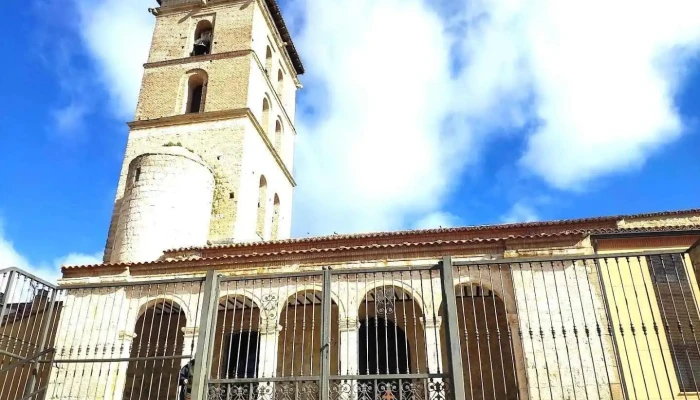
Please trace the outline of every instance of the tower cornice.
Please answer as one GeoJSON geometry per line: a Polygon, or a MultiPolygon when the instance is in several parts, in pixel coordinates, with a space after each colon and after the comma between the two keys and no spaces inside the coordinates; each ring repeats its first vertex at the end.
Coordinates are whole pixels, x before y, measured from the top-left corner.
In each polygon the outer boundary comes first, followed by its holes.
{"type": "Polygon", "coordinates": [[[152,128],[190,124],[195,123],[206,122],[236,118],[248,117],[270,152],[273,156],[276,162],[288,180],[292,187],[296,187],[296,183],[291,173],[277,151],[250,108],[240,108],[236,109],[198,113],[191,113],[151,119],[133,121],[126,123],[133,131],[152,128]]]}
{"type": "Polygon", "coordinates": [[[266,73],[262,62],[255,51],[251,49],[245,49],[227,52],[196,56],[191,56],[154,62],[143,64],[144,69],[149,69],[173,65],[196,63],[207,61],[218,60],[252,55],[258,67],[261,71],[268,88],[278,105],[286,121],[287,125],[296,137],[297,132],[295,126],[280,98],[278,93],[269,77],[266,73]]]}
{"type": "MultiPolygon", "coordinates": [[[[302,75],[305,71],[301,59],[292,40],[291,35],[282,16],[279,6],[275,0],[253,0],[259,3],[260,8],[265,9],[264,16],[269,25],[275,28],[275,40],[280,48],[284,49],[285,61],[289,69],[295,71],[295,83],[299,83],[296,75],[302,75]]],[[[151,12],[155,15],[181,11],[193,8],[201,8],[208,7],[242,0],[163,0],[158,3],[162,5],[151,12]]]]}

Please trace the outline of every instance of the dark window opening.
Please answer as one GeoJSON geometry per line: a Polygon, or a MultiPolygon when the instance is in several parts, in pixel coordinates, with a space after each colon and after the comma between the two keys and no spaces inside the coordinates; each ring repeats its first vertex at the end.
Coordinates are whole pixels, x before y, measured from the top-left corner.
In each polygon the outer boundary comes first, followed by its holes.
{"type": "Polygon", "coordinates": [[[203,89],[203,85],[199,85],[192,88],[191,99],[190,104],[188,112],[191,113],[198,113],[200,112],[202,97],[203,89]]]}
{"type": "Polygon", "coordinates": [[[139,166],[136,170],[135,177],[134,181],[137,182],[139,181],[141,173],[141,169],[139,166]]]}
{"type": "MultiPolygon", "coordinates": [[[[409,373],[410,357],[408,342],[404,331],[393,322],[385,318],[377,317],[361,321],[359,332],[359,375],[372,375],[405,374],[409,373]]],[[[363,380],[362,384],[367,385],[370,393],[378,393],[382,399],[398,399],[398,395],[401,391],[401,384],[399,380],[393,379],[385,380],[363,380]]],[[[415,400],[410,394],[406,399],[415,400]]],[[[363,389],[358,389],[358,392],[363,392],[363,389]]]]}
{"type": "Polygon", "coordinates": [[[391,374],[407,374],[410,363],[410,355],[407,351],[407,339],[404,331],[389,320],[380,317],[376,318],[369,318],[361,323],[359,331],[359,355],[368,355],[367,357],[359,356],[359,374],[364,375],[391,374]]]}
{"type": "MultiPolygon", "coordinates": [[[[256,378],[257,374],[259,347],[259,333],[256,331],[242,331],[228,334],[226,340],[227,349],[224,362],[222,366],[222,375],[227,379],[237,379],[256,378]]],[[[242,398],[249,399],[247,393],[257,393],[258,382],[251,382],[249,383],[229,383],[224,386],[223,398],[228,399],[237,399],[243,394],[242,398]]]]}
{"type": "Polygon", "coordinates": [[[234,197],[234,192],[230,192],[229,194],[229,198],[232,199],[234,199],[235,195],[234,197]]]}
{"type": "Polygon", "coordinates": [[[211,52],[211,47],[213,36],[213,31],[211,21],[203,20],[199,22],[195,31],[195,38],[193,48],[191,55],[196,56],[210,54],[211,52]]]}
{"type": "Polygon", "coordinates": [[[228,334],[227,346],[230,346],[227,352],[227,359],[223,367],[223,374],[227,379],[240,378],[253,378],[257,376],[257,363],[259,347],[259,333],[256,331],[246,331],[228,334]]]}

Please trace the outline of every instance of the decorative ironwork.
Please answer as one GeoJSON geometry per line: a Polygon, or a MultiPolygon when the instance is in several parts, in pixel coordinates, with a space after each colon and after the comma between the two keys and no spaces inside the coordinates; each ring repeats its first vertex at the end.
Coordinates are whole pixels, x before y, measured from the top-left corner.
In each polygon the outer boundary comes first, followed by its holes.
{"type": "Polygon", "coordinates": [[[447,386],[444,379],[430,378],[414,378],[387,380],[380,380],[368,378],[359,380],[333,380],[330,387],[330,400],[396,400],[400,399],[405,400],[447,400],[447,386]]]}
{"type": "Polygon", "coordinates": [[[396,303],[395,305],[396,293],[394,287],[388,286],[383,286],[374,290],[374,300],[376,304],[376,310],[378,315],[383,316],[389,316],[394,315],[396,303]]]}
{"type": "Polygon", "coordinates": [[[262,308],[266,311],[271,311],[275,310],[278,304],[279,298],[278,294],[273,293],[269,293],[262,296],[262,308]]]}
{"type": "Polygon", "coordinates": [[[326,390],[331,400],[444,400],[449,399],[514,400],[529,392],[534,397],[560,398],[582,386],[588,388],[586,397],[592,400],[613,397],[666,398],[670,390],[699,391],[700,385],[698,294],[692,290],[697,278],[687,251],[489,261],[444,261],[438,268],[424,267],[310,271],[249,277],[233,276],[176,278],[133,282],[110,282],[58,287],[16,269],[0,270],[0,398],[19,398],[24,393],[40,393],[48,398],[100,397],[105,390],[101,383],[108,372],[118,383],[104,397],[173,399],[192,381],[194,399],[229,400],[320,400],[326,390]],[[663,342],[670,344],[654,359],[648,350],[663,342]],[[627,372],[632,364],[643,370],[645,382],[627,372]],[[216,293],[237,293],[221,302],[216,293]],[[201,337],[198,328],[212,326],[211,332],[201,337]],[[198,389],[209,372],[207,390],[198,389]],[[211,344],[213,356],[198,347],[211,344]],[[440,288],[435,278],[436,269],[440,271],[440,288]]]}

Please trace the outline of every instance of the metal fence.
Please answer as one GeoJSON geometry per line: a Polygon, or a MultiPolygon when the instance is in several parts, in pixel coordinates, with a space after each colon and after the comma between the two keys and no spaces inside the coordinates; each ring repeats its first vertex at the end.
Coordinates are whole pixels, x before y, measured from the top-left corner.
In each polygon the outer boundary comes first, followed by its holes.
{"type": "Polygon", "coordinates": [[[552,399],[657,399],[690,398],[700,391],[700,324],[696,275],[687,253],[661,253],[465,262],[452,262],[449,256],[436,266],[335,269],[256,276],[225,276],[213,271],[202,277],[134,282],[115,282],[57,288],[19,270],[1,271],[2,319],[0,330],[0,399],[179,399],[183,398],[252,400],[295,399],[313,400],[552,399]]]}

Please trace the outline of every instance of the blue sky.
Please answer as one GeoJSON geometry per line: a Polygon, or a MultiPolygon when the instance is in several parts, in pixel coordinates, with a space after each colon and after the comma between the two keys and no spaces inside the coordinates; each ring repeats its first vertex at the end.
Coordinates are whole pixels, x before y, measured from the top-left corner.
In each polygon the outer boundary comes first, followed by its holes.
{"type": "MultiPolygon", "coordinates": [[[[645,212],[698,207],[700,166],[700,7],[696,1],[669,1],[662,7],[622,1],[614,5],[602,1],[576,2],[541,0],[292,0],[281,3],[308,73],[300,78],[305,87],[298,94],[295,213],[293,231],[295,236],[334,233],[556,219],[645,212]],[[635,16],[627,12],[634,3],[635,16]]],[[[30,7],[4,7],[0,20],[13,37],[2,44],[5,63],[0,100],[0,146],[4,149],[0,170],[0,267],[12,264],[55,276],[58,264],[91,262],[101,257],[127,135],[126,122],[132,117],[153,23],[148,0],[33,0],[30,7]]]]}

